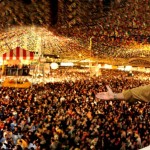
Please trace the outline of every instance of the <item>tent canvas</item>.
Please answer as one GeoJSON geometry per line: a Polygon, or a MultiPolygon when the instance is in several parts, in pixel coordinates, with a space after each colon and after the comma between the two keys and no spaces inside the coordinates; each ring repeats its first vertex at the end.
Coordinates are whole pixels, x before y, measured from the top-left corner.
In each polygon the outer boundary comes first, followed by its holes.
{"type": "Polygon", "coordinates": [[[17,48],[11,50],[8,52],[3,54],[2,56],[2,60],[34,60],[35,59],[34,54],[34,52],[31,52],[27,50],[23,49],[19,47],[15,47],[17,48]]]}

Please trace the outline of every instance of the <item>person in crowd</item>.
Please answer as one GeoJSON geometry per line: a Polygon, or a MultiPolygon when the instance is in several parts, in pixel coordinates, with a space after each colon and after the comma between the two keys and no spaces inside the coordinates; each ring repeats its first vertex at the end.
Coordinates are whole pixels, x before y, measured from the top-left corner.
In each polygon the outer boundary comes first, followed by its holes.
{"type": "Polygon", "coordinates": [[[135,150],[150,145],[149,137],[150,133],[149,129],[150,125],[149,116],[150,118],[150,107],[149,103],[143,103],[139,101],[133,102],[132,104],[125,100],[119,101],[102,101],[94,95],[100,92],[107,92],[105,85],[109,83],[112,89],[109,89],[111,93],[121,93],[122,91],[149,84],[148,74],[142,74],[134,73],[134,77],[128,77],[126,72],[107,70],[102,70],[102,76],[96,77],[97,76],[89,77],[89,73],[78,72],[73,70],[69,73],[64,71],[54,71],[54,74],[51,73],[51,78],[55,78],[55,82],[48,82],[44,84],[35,84],[31,87],[27,89],[12,88],[0,87],[0,98],[1,96],[0,105],[0,147],[4,149],[27,149],[42,150],[49,149],[53,150],[78,149],[85,149],[100,150],[98,149],[108,150],[113,149],[118,150],[122,149],[126,150],[131,149],[135,150]],[[146,80],[140,80],[140,76],[147,78],[146,80]],[[64,80],[60,81],[59,79],[62,79],[62,75],[64,80]]]}

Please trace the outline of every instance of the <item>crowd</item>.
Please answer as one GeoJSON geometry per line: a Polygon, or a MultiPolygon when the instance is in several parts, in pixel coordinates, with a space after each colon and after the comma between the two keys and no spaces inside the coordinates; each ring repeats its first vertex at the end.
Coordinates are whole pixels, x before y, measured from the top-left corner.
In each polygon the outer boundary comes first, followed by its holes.
{"type": "MultiPolygon", "coordinates": [[[[68,80],[61,82],[51,82],[44,84],[37,84],[28,89],[0,88],[0,149],[35,150],[81,150],[79,149],[86,150],[109,150],[113,149],[118,150],[135,150],[150,145],[150,104],[141,102],[111,101],[103,101],[96,98],[95,94],[101,91],[106,91],[105,85],[107,84],[112,88],[113,92],[120,92],[123,90],[143,85],[149,84],[149,78],[146,80],[142,80],[136,77],[129,77],[127,72],[107,70],[102,70],[100,77],[90,77],[85,72],[85,76],[81,73],[74,72],[74,74],[79,79],[74,81],[68,80]]],[[[140,73],[133,73],[137,76],[140,76],[140,73]]]]}

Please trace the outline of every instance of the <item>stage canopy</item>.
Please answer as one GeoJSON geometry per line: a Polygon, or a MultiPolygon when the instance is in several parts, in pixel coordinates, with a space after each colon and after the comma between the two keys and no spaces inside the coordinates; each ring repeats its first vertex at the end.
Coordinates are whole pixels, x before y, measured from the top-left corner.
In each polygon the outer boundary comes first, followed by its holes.
{"type": "Polygon", "coordinates": [[[5,53],[1,56],[1,60],[35,60],[36,58],[35,57],[35,53],[33,52],[31,52],[27,50],[23,49],[19,47],[15,47],[17,48],[11,50],[6,53],[5,53]]]}

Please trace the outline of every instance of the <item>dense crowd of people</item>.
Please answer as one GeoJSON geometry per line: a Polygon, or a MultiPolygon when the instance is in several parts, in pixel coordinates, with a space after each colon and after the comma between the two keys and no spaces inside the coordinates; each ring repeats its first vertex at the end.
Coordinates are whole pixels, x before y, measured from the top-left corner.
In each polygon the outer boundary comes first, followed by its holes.
{"type": "MultiPolygon", "coordinates": [[[[50,74],[48,78],[55,79],[43,84],[33,84],[30,88],[26,89],[0,87],[0,149],[5,150],[90,150],[137,150],[146,146],[150,145],[150,102],[146,103],[138,101],[104,101],[96,98],[95,95],[99,92],[107,91],[106,85],[110,86],[113,92],[117,93],[124,90],[144,85],[150,84],[150,75],[142,73],[134,73],[134,76],[129,76],[128,72],[109,70],[102,70],[99,76],[91,76],[91,74],[86,72],[81,72],[57,71],[50,74]]],[[[33,24],[42,26],[44,27],[51,24],[56,25],[59,34],[71,37],[80,42],[82,51],[82,46],[89,49],[89,40],[92,36],[91,49],[91,53],[98,56],[115,58],[118,57],[124,58],[139,57],[149,57],[150,53],[148,49],[142,49],[149,41],[149,10],[150,6],[148,0],[139,1],[141,0],[115,1],[109,9],[105,9],[103,1],[82,1],[78,0],[74,1],[65,1],[59,4],[58,16],[50,13],[50,9],[54,6],[46,0],[38,1],[28,1],[25,6],[21,2],[17,2],[14,8],[14,2],[6,1],[2,1],[1,10],[1,20],[0,29],[10,28],[14,25],[29,25],[33,24]],[[130,49],[129,45],[136,41],[143,44],[144,46],[130,49]]],[[[2,34],[1,39],[3,41],[7,39],[11,40],[11,48],[17,43],[22,46],[27,45],[29,50],[35,49],[38,42],[37,38],[33,37],[32,33],[24,38],[17,38],[27,33],[24,28],[20,33],[16,28],[14,31],[2,34]],[[11,38],[16,37],[15,42],[11,38]],[[23,42],[25,38],[28,42],[23,42]]],[[[62,43],[57,46],[56,37],[53,44],[48,44],[44,42],[48,50],[54,49],[55,44],[57,47],[57,53],[61,53],[65,56],[64,50],[75,54],[78,44],[70,45],[70,49],[66,48],[62,49],[68,45],[64,38],[61,39],[62,43]]],[[[28,75],[30,71],[28,67],[23,69],[16,66],[6,66],[5,75],[28,75]]],[[[1,48],[5,49],[8,42],[1,42],[1,48]]],[[[44,41],[50,34],[46,34],[46,36],[42,33],[44,41]]]]}
{"type": "Polygon", "coordinates": [[[74,81],[68,80],[61,82],[51,82],[44,84],[37,84],[28,89],[0,88],[0,95],[1,99],[0,104],[0,149],[35,150],[58,150],[62,149],[77,150],[81,149],[86,150],[99,150],[97,149],[108,150],[112,149],[119,150],[135,150],[150,145],[150,104],[142,102],[110,101],[106,101],[100,100],[95,97],[95,94],[101,91],[106,91],[106,84],[110,86],[114,92],[120,92],[123,90],[149,84],[150,81],[148,75],[146,79],[142,80],[137,77],[141,75],[134,73],[135,76],[129,78],[127,72],[108,70],[102,70],[100,77],[90,77],[86,72],[85,74],[76,72],[72,73],[79,79],[74,81]]]}

